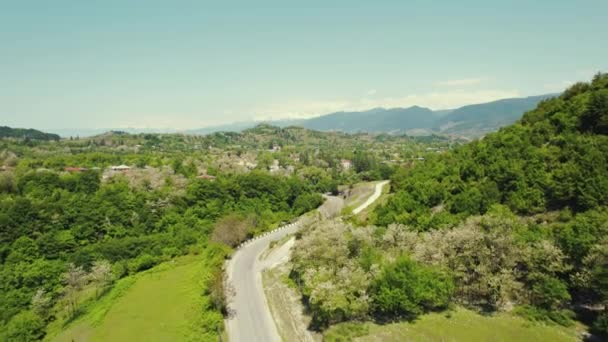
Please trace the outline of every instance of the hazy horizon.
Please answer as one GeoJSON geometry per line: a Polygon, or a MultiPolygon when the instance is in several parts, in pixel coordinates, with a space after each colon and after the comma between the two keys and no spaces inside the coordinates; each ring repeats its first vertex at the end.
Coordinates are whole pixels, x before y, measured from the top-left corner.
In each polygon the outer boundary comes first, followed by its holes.
{"type": "Polygon", "coordinates": [[[142,7],[135,2],[111,1],[96,4],[70,1],[48,4],[7,3],[0,6],[0,38],[3,42],[0,66],[3,90],[0,94],[0,124],[16,127],[34,127],[42,130],[147,127],[151,129],[184,130],[246,121],[306,118],[339,111],[357,111],[380,107],[408,107],[414,105],[440,110],[501,99],[558,92],[576,81],[589,79],[596,72],[608,69],[608,47],[600,43],[608,25],[602,16],[608,9],[608,3],[589,0],[590,4],[553,2],[490,4],[480,1],[460,3],[428,4],[341,2],[327,4],[315,1],[293,7],[281,2],[266,2],[262,4],[207,4],[196,2],[167,3],[152,0],[142,7]]]}

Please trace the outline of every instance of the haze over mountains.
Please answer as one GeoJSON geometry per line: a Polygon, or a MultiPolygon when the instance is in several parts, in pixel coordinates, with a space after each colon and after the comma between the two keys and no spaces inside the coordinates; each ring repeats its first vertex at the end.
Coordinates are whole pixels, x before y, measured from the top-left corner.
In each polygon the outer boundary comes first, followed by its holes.
{"type": "MultiPolygon", "coordinates": [[[[485,103],[468,105],[452,110],[440,110],[434,111],[428,108],[417,106],[405,108],[375,108],[363,111],[337,112],[306,119],[291,119],[264,121],[245,121],[190,130],[182,132],[192,134],[206,134],[222,131],[233,131],[238,132],[264,122],[280,127],[297,126],[320,131],[340,131],[350,133],[361,132],[424,135],[439,133],[476,137],[513,123],[523,116],[525,112],[534,108],[540,101],[557,95],[556,93],[519,98],[503,99],[485,103]]],[[[145,128],[109,128],[105,129],[51,129],[46,131],[58,134],[64,137],[75,136],[90,136],[113,130],[119,130],[131,133],[174,133],[180,131],[173,129],[145,128]]]]}
{"type": "MultiPolygon", "coordinates": [[[[520,98],[503,99],[486,103],[468,105],[452,110],[442,110],[434,111],[428,108],[416,106],[405,108],[376,108],[364,111],[352,112],[337,112],[308,119],[292,120],[280,120],[267,122],[273,125],[283,127],[292,125],[320,131],[341,131],[349,133],[359,132],[386,133],[403,133],[425,135],[436,133],[446,133],[470,136],[478,136],[513,123],[523,116],[525,112],[534,108],[540,101],[557,95],[556,93],[520,98]]],[[[254,126],[260,122],[251,121],[194,130],[190,133],[204,134],[216,131],[237,131],[254,126]]]]}

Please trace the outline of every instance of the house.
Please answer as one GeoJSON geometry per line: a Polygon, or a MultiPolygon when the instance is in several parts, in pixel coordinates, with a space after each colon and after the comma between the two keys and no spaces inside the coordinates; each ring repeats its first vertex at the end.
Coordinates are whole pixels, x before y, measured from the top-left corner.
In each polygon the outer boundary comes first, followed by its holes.
{"type": "Polygon", "coordinates": [[[114,171],[118,171],[125,172],[131,169],[131,167],[127,166],[123,164],[124,165],[115,166],[111,166],[111,169],[114,171]]]}
{"type": "Polygon", "coordinates": [[[272,173],[278,172],[280,169],[279,161],[275,159],[272,164],[272,165],[269,166],[269,171],[272,173]]]}
{"type": "Polygon", "coordinates": [[[88,170],[87,168],[77,167],[66,167],[65,166],[64,171],[69,172],[83,172],[88,170]]]}
{"type": "Polygon", "coordinates": [[[352,168],[352,162],[351,160],[343,159],[340,162],[340,164],[343,170],[348,170],[352,168]]]}
{"type": "Polygon", "coordinates": [[[271,152],[277,152],[281,151],[281,146],[277,144],[272,144],[270,151],[271,152]]]}

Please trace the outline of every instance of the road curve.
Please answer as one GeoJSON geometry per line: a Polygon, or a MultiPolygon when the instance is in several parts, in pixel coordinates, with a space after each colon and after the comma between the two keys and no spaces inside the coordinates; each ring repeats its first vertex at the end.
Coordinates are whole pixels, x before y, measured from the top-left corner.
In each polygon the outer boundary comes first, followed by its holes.
{"type": "Polygon", "coordinates": [[[376,184],[374,193],[362,204],[358,207],[352,210],[353,214],[357,214],[359,213],[375,201],[381,196],[383,186],[389,182],[388,179],[387,181],[383,181],[376,184]]]}
{"type": "MultiPolygon", "coordinates": [[[[299,224],[295,223],[266,234],[248,242],[236,251],[228,263],[227,268],[228,283],[234,292],[229,304],[230,317],[225,321],[230,342],[272,342],[281,340],[266,300],[262,282],[262,270],[270,265],[260,260],[260,256],[268,247],[270,243],[298,230],[299,224]]],[[[376,184],[375,191],[362,205],[353,210],[355,214],[360,212],[377,199],[381,194],[383,185],[389,181],[384,181],[376,184]]]]}

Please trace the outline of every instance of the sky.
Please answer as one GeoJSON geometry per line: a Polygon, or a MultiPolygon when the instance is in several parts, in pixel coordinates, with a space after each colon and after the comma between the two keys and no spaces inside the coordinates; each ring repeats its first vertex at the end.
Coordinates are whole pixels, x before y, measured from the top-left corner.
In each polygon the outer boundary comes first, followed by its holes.
{"type": "Polygon", "coordinates": [[[355,1],[206,1],[108,0],[100,1],[64,0],[18,1],[0,0],[0,125],[46,129],[77,128],[154,128],[189,129],[240,121],[309,117],[342,110],[362,110],[377,107],[405,107],[415,105],[444,109],[505,98],[558,92],[574,82],[588,80],[598,71],[608,71],[608,47],[606,43],[608,0],[471,1],[355,1]]]}

